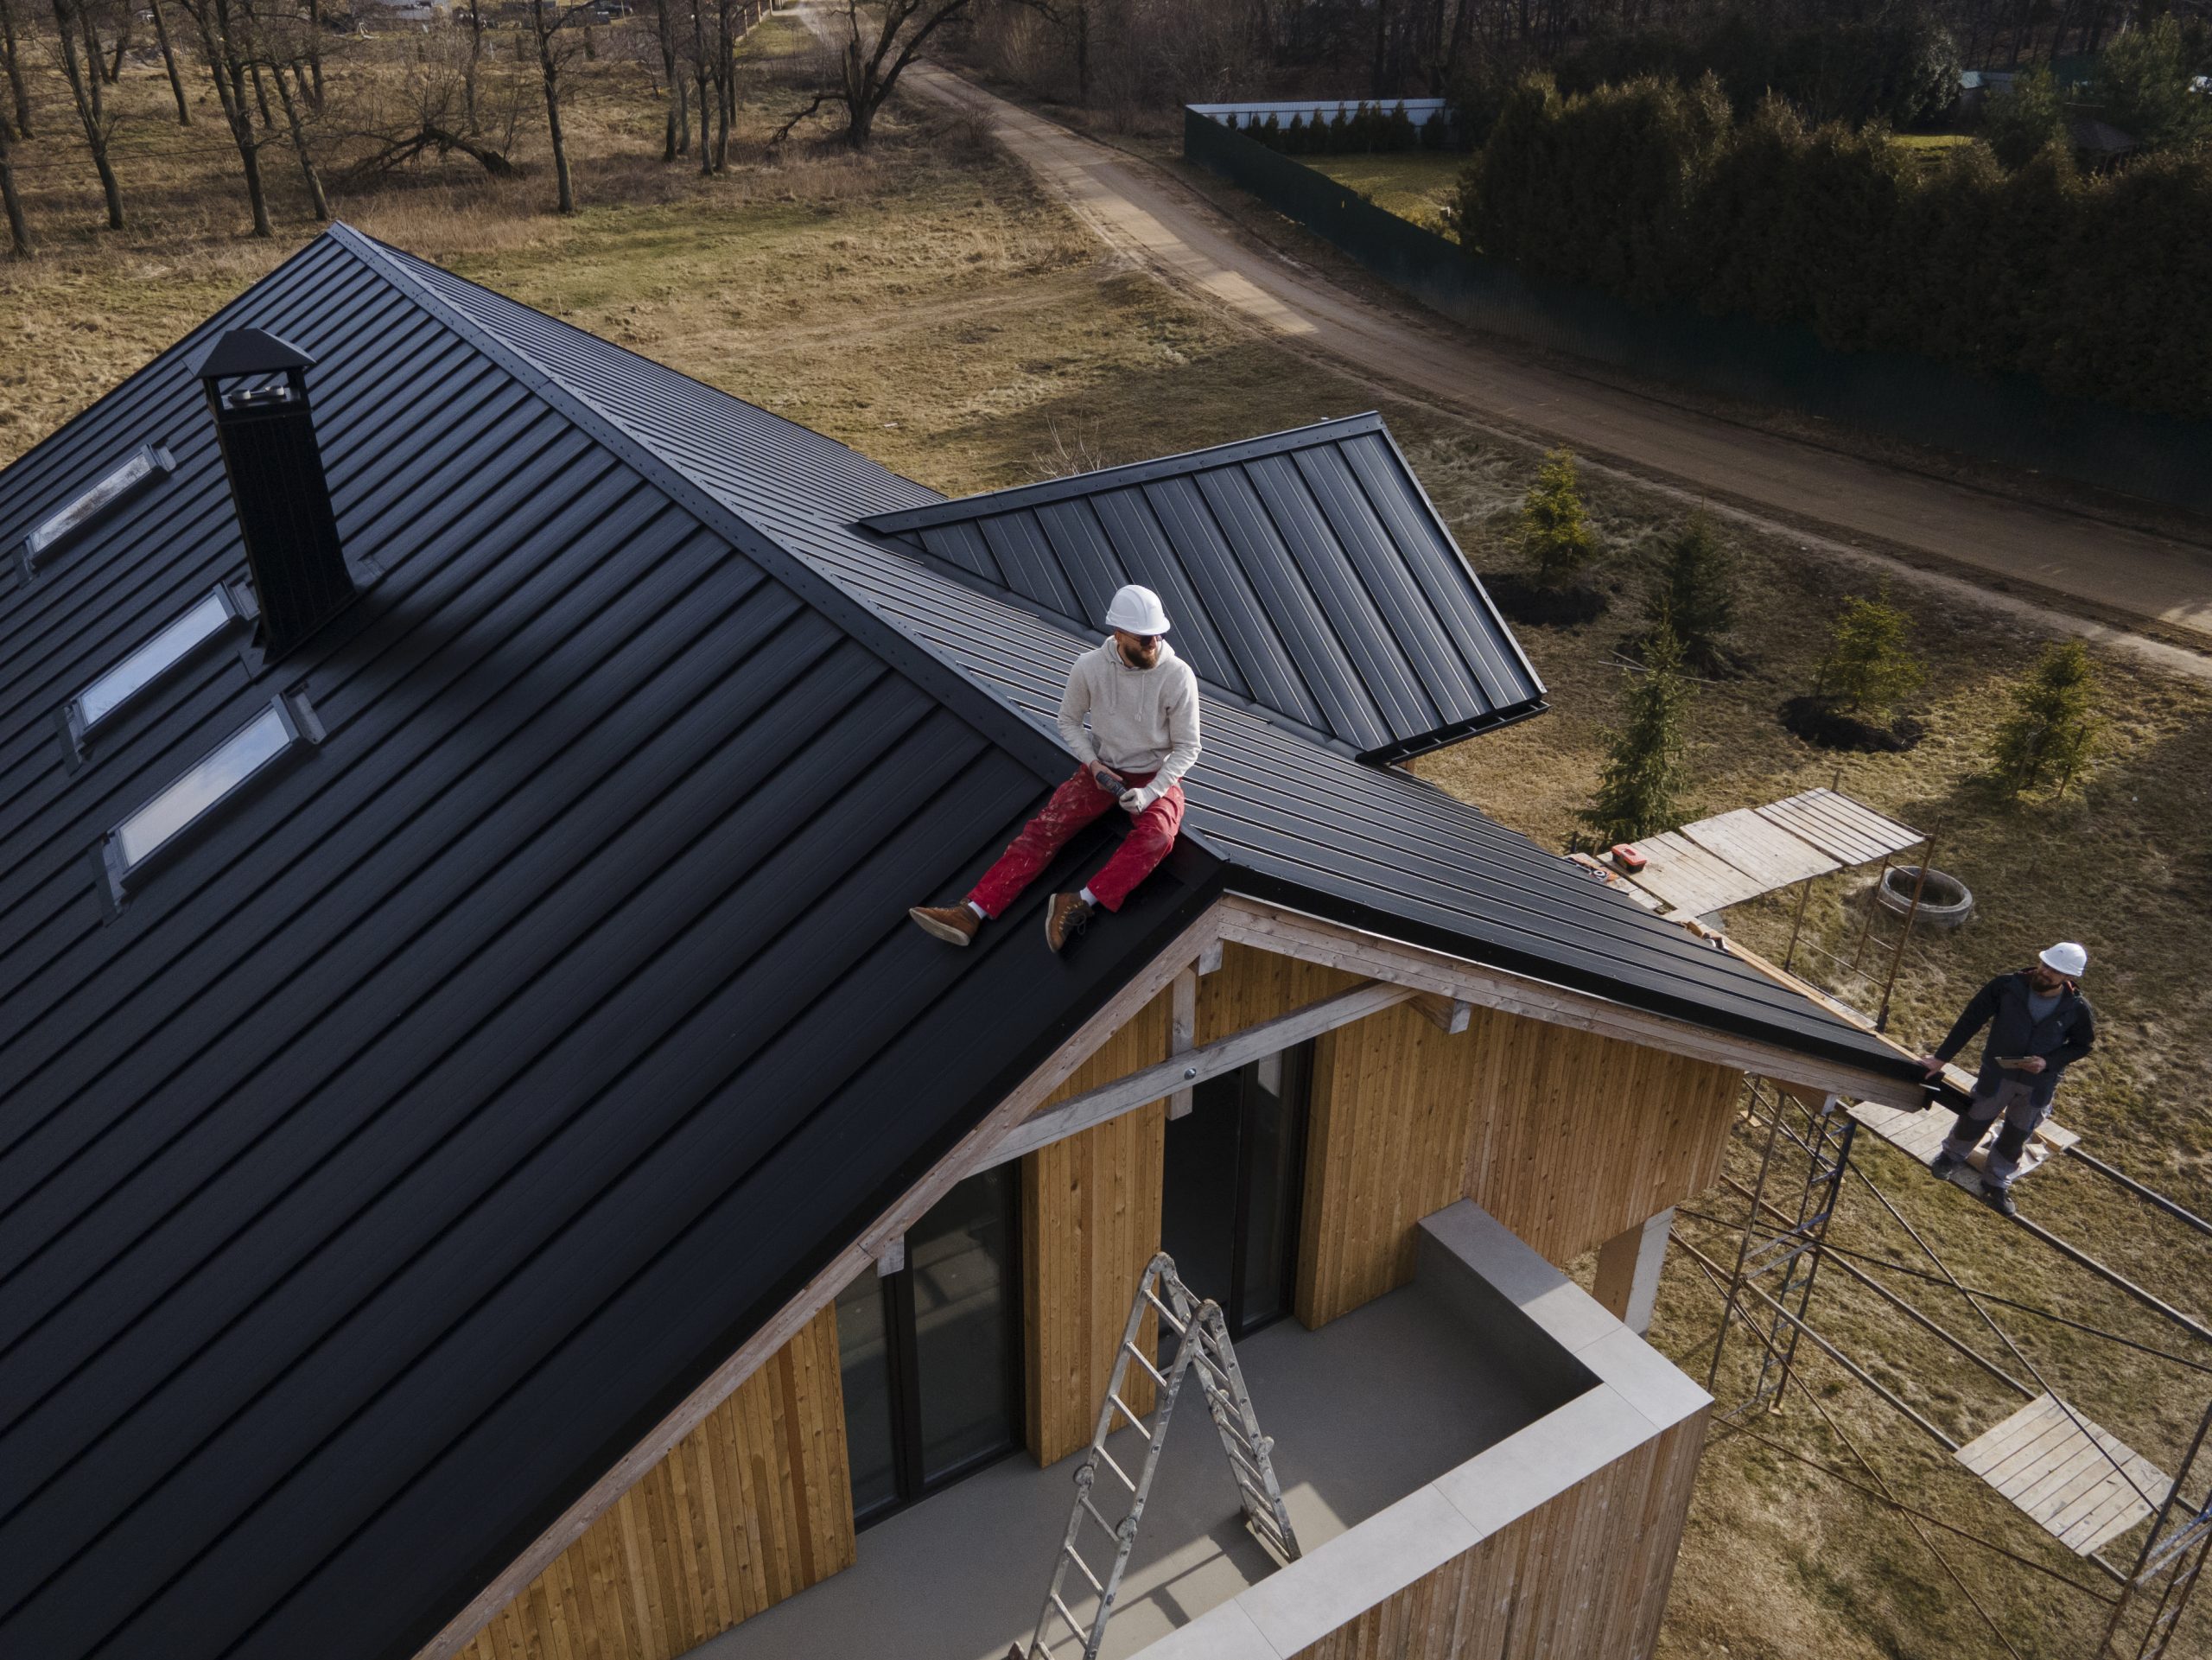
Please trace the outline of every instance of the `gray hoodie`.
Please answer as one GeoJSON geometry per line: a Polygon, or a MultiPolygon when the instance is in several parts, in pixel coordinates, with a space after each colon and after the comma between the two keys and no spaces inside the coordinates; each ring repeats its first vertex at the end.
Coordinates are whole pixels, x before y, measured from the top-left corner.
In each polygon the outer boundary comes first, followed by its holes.
{"type": "Polygon", "coordinates": [[[1141,792],[1147,805],[1179,781],[1200,753],[1198,690],[1195,674],[1163,639],[1158,662],[1149,670],[1133,669],[1122,658],[1110,634],[1099,646],[1081,655],[1072,666],[1058,716],[1058,728],[1066,745],[1086,766],[1099,763],[1118,773],[1155,774],[1141,792]]]}

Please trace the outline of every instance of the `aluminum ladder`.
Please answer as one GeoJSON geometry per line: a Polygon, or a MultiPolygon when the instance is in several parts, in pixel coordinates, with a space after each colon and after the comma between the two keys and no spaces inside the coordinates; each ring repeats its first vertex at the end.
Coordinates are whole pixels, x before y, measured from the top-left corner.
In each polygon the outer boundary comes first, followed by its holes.
{"type": "Polygon", "coordinates": [[[1147,1264],[1133,1301],[1089,1449],[1075,1473],[1076,1498],[1033,1640],[1008,1659],[1052,1660],[1052,1629],[1056,1620],[1083,1644],[1082,1660],[1096,1660],[1134,1547],[1179,1390],[1189,1375],[1197,1377],[1236,1486],[1249,1532],[1280,1561],[1288,1563],[1300,1554],[1274,1472],[1271,1440],[1261,1433],[1220,1307],[1212,1300],[1198,1300],[1181,1281],[1169,1256],[1161,1251],[1147,1264]],[[1105,1448],[1117,1416],[1132,1427],[1144,1427],[1122,1395],[1126,1373],[1132,1362],[1152,1377],[1160,1394],[1141,1470],[1134,1481],[1105,1448]],[[1173,1360],[1163,1375],[1141,1351],[1138,1341],[1147,1308],[1157,1311],[1162,1327],[1179,1338],[1173,1360]],[[1094,1484],[1103,1465],[1131,1495],[1128,1510],[1117,1523],[1109,1521],[1093,1501],[1094,1484]],[[1113,1563],[1103,1575],[1094,1571],[1077,1549],[1087,1517],[1114,1542],[1113,1563]],[[1098,1596],[1098,1608],[1086,1631],[1063,1595],[1071,1567],[1098,1596]]]}

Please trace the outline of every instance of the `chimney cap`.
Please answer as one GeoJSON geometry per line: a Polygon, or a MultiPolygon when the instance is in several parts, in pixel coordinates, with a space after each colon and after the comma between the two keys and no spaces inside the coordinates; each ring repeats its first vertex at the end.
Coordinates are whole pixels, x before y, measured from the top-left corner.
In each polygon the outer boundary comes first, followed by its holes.
{"type": "Polygon", "coordinates": [[[240,376],[302,371],[314,366],[315,359],[283,340],[257,328],[241,328],[230,330],[215,343],[195,372],[203,382],[240,376]]]}

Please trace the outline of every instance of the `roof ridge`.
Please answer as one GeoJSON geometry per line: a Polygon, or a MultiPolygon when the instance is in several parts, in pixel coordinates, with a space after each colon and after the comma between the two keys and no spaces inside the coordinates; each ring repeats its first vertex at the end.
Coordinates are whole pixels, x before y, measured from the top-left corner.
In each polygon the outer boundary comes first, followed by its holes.
{"type": "Polygon", "coordinates": [[[871,516],[856,522],[864,528],[887,534],[959,523],[975,518],[1068,500],[1152,480],[1309,448],[1385,428],[1380,411],[1371,410],[1140,461],[947,499],[938,503],[871,516]]]}
{"type": "Polygon", "coordinates": [[[1049,782],[1063,777],[1067,758],[1060,745],[1020,713],[918,641],[864,600],[721,501],[683,472],[632,436],[617,418],[454,305],[391,256],[398,251],[339,220],[323,233],[425,312],[491,359],[637,474],[863,645],[1049,782]]]}

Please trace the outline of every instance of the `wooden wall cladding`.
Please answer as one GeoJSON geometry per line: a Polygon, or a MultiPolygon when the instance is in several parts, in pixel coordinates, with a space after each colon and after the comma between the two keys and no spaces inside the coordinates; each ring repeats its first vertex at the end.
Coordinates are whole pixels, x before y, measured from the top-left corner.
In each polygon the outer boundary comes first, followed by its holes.
{"type": "Polygon", "coordinates": [[[1445,1660],[1479,1655],[1485,1660],[1649,1660],[1656,1642],[1705,1434],[1707,1416],[1700,1412],[1490,1536],[1475,1547],[1300,1651],[1294,1660],[1445,1660]]]}
{"type": "Polygon", "coordinates": [[[1449,1035],[1411,1008],[1395,1008],[1328,1035],[1318,1043],[1301,1231],[1297,1314],[1314,1327],[1412,1280],[1416,1222],[1462,1196],[1473,1199],[1556,1265],[1561,1264],[1716,1181],[1742,1077],[1732,1069],[1501,1012],[1475,1009],[1466,1032],[1449,1035]]]}
{"type": "Polygon", "coordinates": [[[853,1563],[855,1543],[835,1309],[826,1307],[629,1490],[464,1649],[460,1660],[671,1660],[721,1631],[853,1563]]]}
{"type": "MultiPolygon", "coordinates": [[[[1088,1443],[1130,1305],[1145,1266],[1160,1247],[1166,1104],[1154,1102],[1024,1156],[1020,1167],[1026,1445],[1040,1465],[1049,1465],[1088,1443]]],[[[1103,1046],[1047,1102],[1046,1105],[1166,1059],[1171,995],[1163,992],[1103,1046]]],[[[1133,1368],[1123,1397],[1139,1412],[1150,1410],[1152,1380],[1133,1368]]]]}
{"type": "Polygon", "coordinates": [[[1227,942],[1221,969],[1198,979],[1194,1043],[1202,1046],[1363,983],[1359,976],[1276,953],[1227,942]]]}

